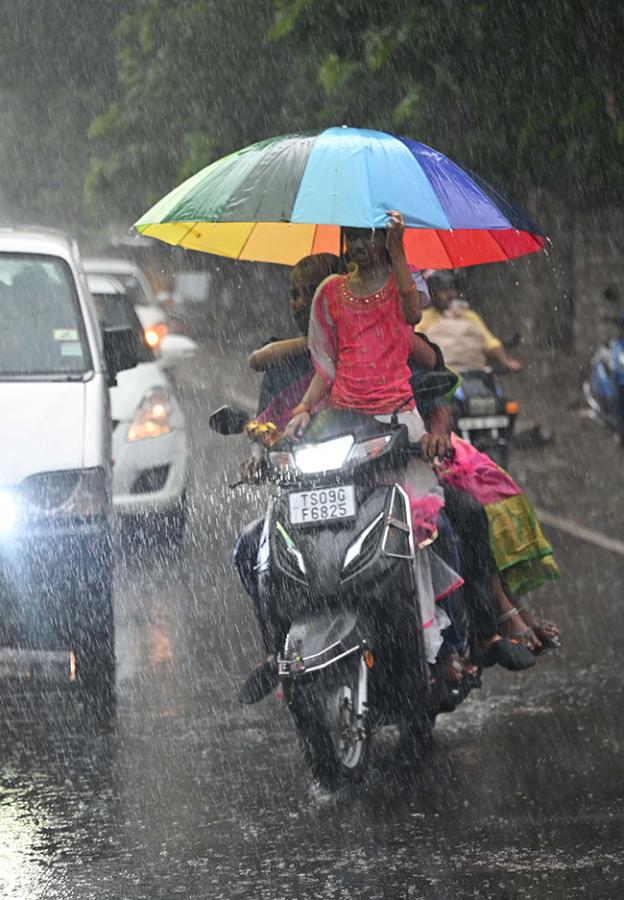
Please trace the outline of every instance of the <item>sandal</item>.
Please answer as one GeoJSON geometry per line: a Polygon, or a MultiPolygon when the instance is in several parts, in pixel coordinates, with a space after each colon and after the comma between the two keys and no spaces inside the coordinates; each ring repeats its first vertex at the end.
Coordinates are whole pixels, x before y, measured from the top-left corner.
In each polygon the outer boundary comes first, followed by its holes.
{"type": "Polygon", "coordinates": [[[491,667],[497,664],[510,671],[522,671],[531,667],[536,663],[536,657],[524,644],[511,639],[501,637],[497,640],[493,641],[485,652],[479,650],[481,665],[485,668],[491,667]]]}
{"type": "MultiPolygon", "coordinates": [[[[534,629],[530,624],[522,631],[506,631],[502,636],[512,641],[523,645],[531,652],[535,653],[539,652],[542,648],[541,640],[534,629]]],[[[520,611],[517,607],[513,606],[496,619],[499,626],[518,616],[523,623],[520,611]]]]}
{"type": "Polygon", "coordinates": [[[462,686],[464,679],[465,671],[461,655],[445,643],[440,650],[435,663],[430,667],[431,673],[431,692],[429,700],[433,713],[452,712],[463,698],[462,686]]]}
{"type": "Polygon", "coordinates": [[[447,645],[440,648],[433,672],[434,681],[443,680],[453,687],[459,685],[463,681],[464,675],[464,669],[460,655],[458,652],[447,645]]]}

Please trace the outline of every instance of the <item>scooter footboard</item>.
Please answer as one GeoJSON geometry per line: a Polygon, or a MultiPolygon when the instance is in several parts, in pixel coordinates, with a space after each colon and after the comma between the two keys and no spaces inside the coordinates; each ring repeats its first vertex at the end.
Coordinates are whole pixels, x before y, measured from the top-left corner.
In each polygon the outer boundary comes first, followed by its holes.
{"type": "Polygon", "coordinates": [[[308,615],[293,622],[286,639],[283,652],[279,659],[279,673],[281,677],[292,677],[321,670],[353,654],[360,652],[366,645],[366,637],[358,626],[358,616],[355,610],[342,610],[321,612],[308,615]]]}

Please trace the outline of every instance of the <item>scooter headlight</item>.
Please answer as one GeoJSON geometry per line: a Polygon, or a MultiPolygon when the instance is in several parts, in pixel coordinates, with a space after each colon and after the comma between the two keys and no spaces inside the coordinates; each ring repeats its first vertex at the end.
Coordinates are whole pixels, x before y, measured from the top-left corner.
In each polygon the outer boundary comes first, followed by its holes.
{"type": "Polygon", "coordinates": [[[391,435],[384,434],[357,443],[351,434],[313,445],[303,445],[292,452],[280,451],[269,452],[269,461],[272,467],[284,473],[292,473],[296,471],[303,474],[314,474],[337,470],[348,464],[358,464],[374,460],[382,454],[392,439],[391,435]]]}
{"type": "Polygon", "coordinates": [[[348,462],[358,464],[374,460],[383,453],[392,438],[391,434],[386,434],[359,442],[354,444],[350,452],[348,462]]]}
{"type": "Polygon", "coordinates": [[[340,469],[346,461],[354,444],[354,439],[352,435],[348,435],[313,445],[303,446],[295,450],[293,455],[297,469],[304,474],[313,474],[340,469]]]}

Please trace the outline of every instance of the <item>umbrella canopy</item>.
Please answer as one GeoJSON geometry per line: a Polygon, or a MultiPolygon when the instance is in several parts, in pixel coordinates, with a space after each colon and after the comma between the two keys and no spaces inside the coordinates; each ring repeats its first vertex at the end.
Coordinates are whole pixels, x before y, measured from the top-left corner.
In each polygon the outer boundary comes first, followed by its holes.
{"type": "Polygon", "coordinates": [[[525,214],[476,175],[464,170],[440,153],[416,141],[376,131],[341,127],[315,133],[288,135],[265,140],[216,161],[170,192],[134,224],[138,232],[179,246],[237,259],[293,265],[309,253],[340,252],[340,226],[385,228],[388,209],[400,209],[406,221],[405,245],[409,262],[421,268],[456,268],[483,263],[503,261],[542,249],[545,236],[525,214]]]}

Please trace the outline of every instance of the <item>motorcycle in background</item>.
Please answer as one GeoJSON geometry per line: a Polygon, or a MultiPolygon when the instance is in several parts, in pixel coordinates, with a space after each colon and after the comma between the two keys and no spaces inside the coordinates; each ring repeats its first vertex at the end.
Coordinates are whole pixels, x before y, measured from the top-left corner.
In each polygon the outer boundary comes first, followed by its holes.
{"type": "Polygon", "coordinates": [[[617,316],[608,319],[617,323],[619,335],[599,348],[592,359],[589,376],[583,386],[585,398],[593,417],[614,431],[621,446],[624,446],[624,311],[617,316]]]}
{"type": "MultiPolygon", "coordinates": [[[[454,417],[454,431],[478,449],[491,457],[495,463],[503,468],[507,468],[516,419],[520,405],[515,401],[506,399],[502,386],[496,377],[496,370],[490,366],[487,370],[474,370],[462,372],[462,382],[456,390],[452,402],[454,417]]],[[[511,339],[505,342],[505,349],[511,349],[518,345],[520,339],[518,334],[511,339]]]]}

